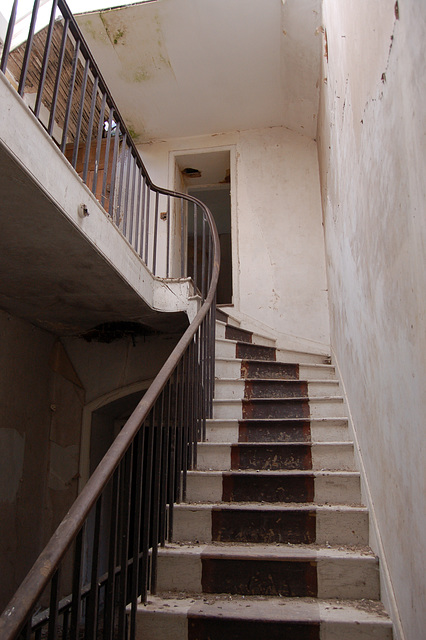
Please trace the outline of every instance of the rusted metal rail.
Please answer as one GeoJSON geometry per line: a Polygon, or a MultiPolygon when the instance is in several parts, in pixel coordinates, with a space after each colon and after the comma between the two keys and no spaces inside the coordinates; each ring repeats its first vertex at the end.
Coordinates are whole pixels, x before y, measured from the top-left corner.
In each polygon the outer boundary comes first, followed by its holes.
{"type": "Polygon", "coordinates": [[[35,0],[28,36],[20,51],[11,48],[18,4],[15,0],[3,49],[1,69],[16,85],[17,90],[24,99],[29,85],[35,98],[33,108],[34,114],[66,155],[115,223],[155,275],[177,277],[192,275],[201,299],[199,311],[50,540],[0,618],[0,637],[4,640],[23,638],[122,640],[135,637],[137,604],[156,590],[157,549],[173,536],[173,504],[185,498],[187,470],[196,464],[197,440],[204,438],[206,418],[211,417],[214,374],[215,295],[219,271],[220,255],[218,234],[210,211],[195,198],[155,186],[150,179],[134,144],[65,2],[52,0],[51,18],[42,38],[35,31],[39,0],[35,0]],[[188,265],[188,208],[194,216],[193,232],[194,260],[188,265]],[[159,232],[160,211],[167,217],[167,229],[159,232]],[[198,215],[202,225],[202,238],[197,239],[198,215]],[[202,257],[198,262],[197,240],[202,257]]]}

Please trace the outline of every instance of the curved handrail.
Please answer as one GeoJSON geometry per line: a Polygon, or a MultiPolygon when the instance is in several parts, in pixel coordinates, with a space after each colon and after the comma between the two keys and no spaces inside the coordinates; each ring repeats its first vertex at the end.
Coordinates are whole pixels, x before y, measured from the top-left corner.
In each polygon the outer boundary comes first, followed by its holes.
{"type": "MultiPolygon", "coordinates": [[[[58,619],[61,614],[63,630],[69,623],[73,637],[77,638],[84,600],[87,637],[95,639],[98,627],[100,589],[103,595],[105,638],[111,639],[111,628],[116,624],[120,638],[124,638],[126,607],[130,602],[130,635],[134,634],[137,598],[147,599],[149,566],[151,562],[150,591],[156,591],[156,547],[171,538],[173,526],[173,503],[186,495],[186,470],[196,463],[196,440],[202,435],[206,417],[210,417],[213,395],[215,294],[219,275],[220,253],[218,233],[210,210],[196,198],[156,186],[151,180],[104,81],[64,0],[52,0],[52,12],[45,39],[34,113],[66,155],[71,121],[74,117],[73,141],[67,156],[77,172],[81,155],[81,177],[93,192],[155,276],[187,276],[186,253],[185,201],[194,205],[194,262],[191,276],[201,295],[202,305],[191,323],[20,586],[0,618],[0,637],[4,640],[14,640],[23,628],[25,637],[29,637],[35,605],[50,583],[50,602],[43,624],[48,626],[50,638],[56,638],[58,619]],[[57,6],[63,17],[58,65],[48,119],[43,122],[40,113],[52,41],[55,31],[57,6]],[[55,138],[56,110],[62,71],[70,33],[73,37],[73,61],[68,80],[67,102],[61,123],[61,141],[55,138]],[[83,587],[83,550],[86,524],[95,510],[89,583],[83,587]],[[108,569],[100,578],[100,545],[103,508],[109,500],[108,569]],[[61,600],[65,588],[60,582],[60,568],[75,542],[71,597],[61,600]],[[158,267],[157,245],[160,197],[164,197],[167,222],[166,245],[162,258],[162,267],[158,267]],[[181,261],[178,267],[170,245],[173,234],[171,223],[173,212],[181,225],[177,233],[182,246],[175,252],[181,261]],[[202,215],[202,262],[197,264],[197,230],[199,209],[202,215]],[[95,155],[93,180],[89,181],[90,153],[95,155]],[[83,124],[87,119],[86,144],[79,145],[83,124]],[[75,84],[79,85],[79,107],[75,108],[75,84]],[[102,186],[98,187],[103,160],[102,186]],[[177,201],[176,212],[172,211],[172,201],[177,201]],[[155,198],[152,216],[151,193],[155,198]],[[117,601],[119,605],[117,615],[113,608],[117,601]]],[[[39,1],[35,0],[28,38],[23,48],[18,87],[21,97],[25,91],[39,1]]],[[[0,67],[6,73],[18,0],[14,1],[0,67]]]]}
{"type": "Polygon", "coordinates": [[[206,206],[200,203],[206,214],[213,238],[214,254],[212,276],[207,296],[196,316],[183,335],[156,377],[77,498],[4,611],[0,618],[0,637],[4,640],[13,639],[17,636],[38,599],[49,582],[62,559],[80,530],[101,493],[108,483],[119,463],[123,458],[138,431],[146,419],[160,394],[208,313],[213,308],[220,267],[220,253],[218,233],[212,215],[206,206]]]}

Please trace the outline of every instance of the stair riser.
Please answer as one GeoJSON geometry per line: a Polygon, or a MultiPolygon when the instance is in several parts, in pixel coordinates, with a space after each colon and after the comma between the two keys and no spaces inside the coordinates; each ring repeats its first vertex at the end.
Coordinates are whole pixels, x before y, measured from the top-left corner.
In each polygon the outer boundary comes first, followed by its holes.
{"type": "Polygon", "coordinates": [[[208,543],[215,542],[268,543],[359,545],[368,544],[368,515],[366,510],[351,511],[319,509],[269,510],[266,507],[262,509],[241,509],[199,508],[183,505],[174,509],[174,530],[173,541],[178,542],[191,542],[208,543]]]}
{"type": "Polygon", "coordinates": [[[346,420],[312,421],[251,421],[243,421],[231,420],[215,421],[207,421],[206,440],[213,442],[274,442],[344,442],[350,439],[346,420]]]}
{"type": "Polygon", "coordinates": [[[163,554],[160,548],[158,558],[158,591],[183,591],[208,594],[219,593],[250,595],[352,599],[378,599],[380,594],[378,565],[376,560],[370,557],[352,558],[316,557],[314,553],[310,559],[262,558],[255,554],[247,557],[216,557],[211,554],[204,556],[197,554],[163,554]]]}
{"type": "Polygon", "coordinates": [[[360,482],[358,474],[313,474],[283,475],[279,477],[275,475],[251,474],[238,473],[228,474],[198,472],[190,472],[187,478],[187,502],[201,503],[218,502],[265,502],[274,503],[283,502],[329,504],[361,504],[360,482]]]}
{"type": "Polygon", "coordinates": [[[333,381],[310,382],[295,380],[289,380],[285,381],[279,380],[240,380],[224,379],[215,381],[215,393],[214,395],[216,399],[253,399],[307,398],[311,398],[329,396],[336,396],[339,392],[339,386],[337,382],[333,381]]]}
{"type": "Polygon", "coordinates": [[[331,444],[267,445],[236,445],[209,443],[199,443],[197,457],[197,469],[201,471],[206,470],[224,470],[275,470],[310,469],[319,470],[323,469],[336,470],[355,470],[354,464],[353,447],[351,443],[343,444],[331,444]]]}
{"type": "Polygon", "coordinates": [[[302,418],[345,417],[345,408],[342,400],[340,398],[335,400],[331,399],[320,400],[316,399],[308,401],[298,401],[272,402],[268,404],[267,402],[260,402],[231,400],[213,401],[213,417],[216,419],[223,419],[232,418],[238,420],[249,419],[302,418]]]}
{"type": "Polygon", "coordinates": [[[273,362],[249,360],[241,360],[240,374],[241,378],[248,379],[265,379],[276,380],[281,379],[296,380],[300,380],[299,371],[299,365],[277,362],[273,362]]]}

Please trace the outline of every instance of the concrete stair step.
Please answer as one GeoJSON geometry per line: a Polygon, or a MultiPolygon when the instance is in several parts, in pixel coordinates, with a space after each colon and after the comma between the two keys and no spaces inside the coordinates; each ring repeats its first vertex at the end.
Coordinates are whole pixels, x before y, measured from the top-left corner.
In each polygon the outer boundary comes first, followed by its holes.
{"type": "Polygon", "coordinates": [[[219,320],[216,320],[216,339],[224,339],[253,344],[276,347],[276,342],[273,338],[254,332],[246,330],[234,324],[225,323],[219,320]]]}
{"type": "Polygon", "coordinates": [[[222,378],[215,381],[215,399],[238,399],[267,398],[272,399],[279,398],[311,398],[329,396],[337,396],[339,393],[339,381],[331,380],[308,381],[296,380],[289,380],[241,379],[227,379],[222,378]]]}
{"type": "Polygon", "coordinates": [[[346,409],[341,396],[329,396],[310,399],[305,397],[265,399],[242,400],[238,399],[214,399],[213,404],[213,418],[219,419],[224,418],[233,418],[239,420],[253,419],[298,418],[310,419],[315,418],[345,418],[346,409]]]}
{"type": "Polygon", "coordinates": [[[281,443],[218,443],[203,442],[198,444],[197,455],[197,470],[291,470],[295,469],[304,470],[310,469],[317,470],[343,470],[350,471],[355,470],[353,448],[353,444],[350,442],[306,443],[293,442],[281,443]]]}
{"type": "Polygon", "coordinates": [[[220,505],[202,504],[182,504],[174,506],[173,516],[174,520],[173,541],[199,543],[226,542],[271,544],[276,543],[334,545],[368,545],[368,510],[364,507],[336,506],[252,504],[224,504],[220,505]]]}
{"type": "Polygon", "coordinates": [[[215,344],[216,350],[216,357],[229,359],[232,358],[252,360],[273,361],[288,363],[326,364],[330,365],[330,357],[322,354],[307,353],[281,349],[270,346],[251,344],[220,338],[216,338],[215,344]]]}
{"type": "Polygon", "coordinates": [[[159,591],[173,591],[197,593],[223,593],[253,596],[257,595],[299,597],[355,599],[379,599],[380,593],[378,560],[371,552],[337,548],[273,545],[179,545],[171,544],[158,550],[158,567],[157,586],[159,591]]]}
{"type": "Polygon", "coordinates": [[[349,441],[349,433],[347,419],[327,418],[311,419],[297,418],[295,419],[249,420],[221,419],[208,419],[206,426],[206,442],[314,442],[342,442],[349,441]]]}
{"type": "Polygon", "coordinates": [[[187,489],[186,500],[193,503],[248,502],[283,503],[303,503],[361,505],[360,476],[358,472],[344,471],[310,471],[292,470],[285,471],[189,471],[187,475],[187,489]]]}
{"type": "Polygon", "coordinates": [[[234,358],[226,358],[216,357],[215,374],[217,378],[227,378],[231,379],[248,378],[280,379],[305,380],[336,379],[335,369],[333,365],[309,363],[303,364],[286,362],[272,361],[243,360],[234,358]]]}
{"type": "MultiPolygon", "coordinates": [[[[227,322],[231,320],[228,313],[227,313],[219,307],[216,307],[216,312],[215,317],[216,315],[216,321],[219,321],[226,324],[227,322]]],[[[234,319],[233,323],[238,325],[241,323],[240,322],[234,319]]]]}
{"type": "Polygon", "coordinates": [[[248,597],[210,595],[202,598],[174,598],[169,595],[165,597],[151,595],[147,604],[138,606],[137,634],[136,640],[148,639],[153,640],[282,640],[286,638],[293,640],[392,640],[392,626],[381,605],[374,601],[339,601],[320,599],[248,597]]]}

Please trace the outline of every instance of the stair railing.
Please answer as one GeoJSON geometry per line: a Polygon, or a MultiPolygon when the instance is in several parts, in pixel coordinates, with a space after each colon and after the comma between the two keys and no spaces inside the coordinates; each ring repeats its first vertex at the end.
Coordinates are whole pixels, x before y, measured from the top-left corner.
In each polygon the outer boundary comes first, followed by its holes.
{"type": "MultiPolygon", "coordinates": [[[[157,589],[158,546],[173,538],[173,505],[186,497],[187,471],[196,465],[197,441],[204,438],[206,418],[211,417],[214,377],[215,299],[220,260],[219,239],[211,213],[205,205],[193,197],[159,188],[152,183],[114,103],[65,2],[53,0],[50,21],[43,37],[43,52],[33,112],[65,153],[68,143],[73,166],[78,168],[79,153],[83,156],[82,177],[131,244],[155,275],[183,277],[190,271],[202,303],[196,316],[94,472],[0,617],[0,637],[4,640],[27,639],[98,640],[135,639],[137,605],[157,589]],[[71,36],[74,50],[66,100],[63,95],[63,70],[71,36]],[[56,25],[60,24],[61,38],[56,73],[51,66],[50,50],[56,25]],[[188,265],[189,207],[193,208],[193,261],[188,265]],[[78,100],[74,94],[81,55],[85,59],[78,100]],[[159,233],[160,211],[167,220],[167,231],[159,233]],[[51,93],[43,91],[48,75],[55,80],[51,93]],[[92,179],[88,180],[91,152],[95,159],[92,179]],[[80,141],[86,116],[86,139],[82,146],[80,141]],[[92,77],[90,105],[85,98],[92,77]],[[97,186],[102,165],[102,190],[97,186]],[[203,231],[196,249],[200,221],[203,231]],[[96,143],[90,133],[97,126],[96,143]],[[71,120],[75,123],[71,136],[69,130],[71,120]],[[57,7],[63,16],[56,21],[57,7]]],[[[15,51],[11,45],[18,4],[15,0],[3,49],[0,70],[16,80],[18,92],[25,98],[28,74],[33,72],[32,51],[39,0],[35,0],[27,41],[13,64],[9,64],[15,51]],[[16,64],[21,70],[16,78],[16,64]]]]}
{"type": "Polygon", "coordinates": [[[190,276],[204,299],[207,291],[208,271],[210,267],[207,256],[211,250],[208,237],[208,222],[197,199],[186,197],[176,198],[175,194],[153,184],[140,157],[131,134],[126,126],[72,14],[64,0],[46,0],[43,10],[51,8],[48,25],[37,31],[40,0],[35,0],[26,38],[21,44],[16,44],[16,34],[21,20],[17,20],[19,0],[14,0],[1,57],[0,68],[88,187],[98,200],[111,220],[118,228],[154,275],[165,278],[182,278],[190,276]]]}

